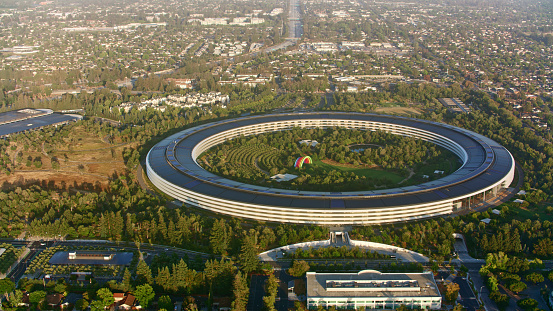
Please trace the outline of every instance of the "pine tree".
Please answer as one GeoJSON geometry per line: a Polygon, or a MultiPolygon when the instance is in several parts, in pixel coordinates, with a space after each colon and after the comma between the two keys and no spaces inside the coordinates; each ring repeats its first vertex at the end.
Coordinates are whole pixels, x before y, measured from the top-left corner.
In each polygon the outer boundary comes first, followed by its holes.
{"type": "Polygon", "coordinates": [[[205,263],[204,274],[210,287],[210,292],[218,296],[221,295],[223,296],[230,295],[232,286],[232,282],[234,274],[236,269],[233,262],[229,260],[228,261],[223,259],[219,260],[209,260],[205,263]]]}
{"type": "Polygon", "coordinates": [[[113,217],[113,224],[112,235],[115,239],[119,241],[122,240],[123,233],[124,227],[124,221],[120,211],[118,211],[113,217]]]}
{"type": "Polygon", "coordinates": [[[127,239],[132,240],[134,236],[134,225],[132,219],[132,215],[131,213],[127,213],[126,216],[126,224],[125,228],[127,239]]]}
{"type": "Polygon", "coordinates": [[[250,237],[245,237],[243,243],[239,257],[241,265],[241,270],[248,274],[257,270],[259,266],[259,260],[257,254],[256,246],[250,237]]]}
{"type": "Polygon", "coordinates": [[[264,306],[265,306],[265,310],[271,311],[275,311],[276,310],[274,306],[276,301],[276,297],[278,290],[278,279],[273,275],[275,274],[271,274],[266,282],[266,294],[263,298],[264,306]]]}
{"type": "Polygon", "coordinates": [[[107,237],[108,235],[108,230],[109,232],[107,221],[105,215],[102,213],[100,217],[99,222],[100,236],[103,237],[107,237]]]}
{"type": "Polygon", "coordinates": [[[168,233],[167,226],[163,215],[160,211],[159,215],[158,230],[163,240],[167,240],[168,238],[168,233]]]}
{"type": "Polygon", "coordinates": [[[147,283],[149,284],[153,284],[153,279],[151,271],[148,265],[142,260],[140,260],[137,266],[137,272],[136,270],[137,280],[137,284],[143,284],[147,283]]]}
{"type": "Polygon", "coordinates": [[[158,269],[158,274],[155,279],[157,285],[161,287],[166,291],[170,290],[172,288],[171,283],[171,274],[168,268],[169,267],[165,267],[161,269],[158,269]]]}
{"type": "Polygon", "coordinates": [[[174,264],[172,268],[172,272],[171,278],[174,285],[175,290],[180,291],[184,291],[185,293],[189,293],[192,287],[195,282],[196,275],[196,271],[189,269],[185,261],[182,258],[177,265],[174,264]]]}
{"type": "Polygon", "coordinates": [[[177,227],[180,234],[180,236],[183,242],[186,243],[190,241],[190,237],[191,233],[187,216],[181,216],[178,221],[177,227]]]}
{"type": "Polygon", "coordinates": [[[125,269],[122,282],[122,290],[126,292],[131,290],[132,289],[131,287],[132,277],[130,272],[128,268],[125,268],[125,269]]]}
{"type": "Polygon", "coordinates": [[[233,285],[233,292],[234,300],[232,303],[232,311],[245,311],[247,304],[249,295],[249,291],[247,283],[246,275],[245,275],[238,271],[234,278],[233,285]]]}
{"type": "Polygon", "coordinates": [[[178,246],[182,244],[182,238],[179,232],[177,231],[174,223],[173,220],[170,220],[169,223],[167,231],[168,231],[168,235],[171,245],[178,246]]]}
{"type": "Polygon", "coordinates": [[[210,243],[214,254],[218,254],[225,255],[229,246],[229,239],[226,221],[223,219],[217,219],[214,223],[212,229],[212,233],[210,237],[210,243]]]}

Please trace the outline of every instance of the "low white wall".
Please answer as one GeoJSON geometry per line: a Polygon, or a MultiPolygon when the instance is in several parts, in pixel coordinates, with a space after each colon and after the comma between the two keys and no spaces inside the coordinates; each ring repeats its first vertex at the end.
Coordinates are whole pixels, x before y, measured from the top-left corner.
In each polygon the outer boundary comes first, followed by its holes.
{"type": "Polygon", "coordinates": [[[413,251],[399,247],[380,243],[364,241],[354,240],[350,240],[350,245],[368,249],[385,249],[392,252],[397,253],[407,253],[420,256],[424,256],[423,255],[413,251]]]}
{"type": "MultiPolygon", "coordinates": [[[[357,247],[370,250],[379,253],[379,251],[383,251],[398,254],[398,258],[402,258],[404,261],[423,262],[427,262],[428,258],[421,254],[407,249],[391,245],[373,242],[355,240],[351,240],[348,233],[346,232],[343,237],[347,243],[346,246],[353,247],[357,247]]],[[[275,252],[276,258],[278,260],[278,254],[284,252],[293,252],[297,249],[302,249],[326,247],[332,246],[341,247],[341,245],[332,244],[330,238],[329,240],[298,243],[284,246],[261,253],[258,256],[262,259],[272,257],[268,254],[275,252]]]]}
{"type": "Polygon", "coordinates": [[[258,256],[262,256],[268,254],[272,252],[287,252],[294,251],[299,248],[304,249],[309,249],[310,247],[314,248],[323,247],[327,247],[331,245],[330,238],[329,240],[319,241],[305,242],[288,245],[272,249],[265,252],[259,254],[258,256]]]}

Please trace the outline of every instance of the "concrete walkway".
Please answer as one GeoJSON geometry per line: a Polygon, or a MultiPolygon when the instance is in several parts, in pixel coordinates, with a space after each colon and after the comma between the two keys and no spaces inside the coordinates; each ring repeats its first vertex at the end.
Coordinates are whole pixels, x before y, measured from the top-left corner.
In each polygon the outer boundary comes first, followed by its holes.
{"type": "Polygon", "coordinates": [[[453,235],[455,239],[454,246],[455,251],[458,255],[458,259],[454,259],[453,262],[458,263],[476,263],[485,264],[485,260],[483,259],[476,259],[472,257],[468,254],[468,249],[466,245],[465,240],[463,235],[458,233],[454,233],[453,235]]]}

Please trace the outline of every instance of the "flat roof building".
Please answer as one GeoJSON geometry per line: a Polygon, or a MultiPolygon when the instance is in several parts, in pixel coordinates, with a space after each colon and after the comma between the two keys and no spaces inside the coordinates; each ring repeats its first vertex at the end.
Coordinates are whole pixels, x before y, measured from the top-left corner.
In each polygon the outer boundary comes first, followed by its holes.
{"type": "Polygon", "coordinates": [[[439,102],[446,108],[451,112],[456,113],[470,113],[471,110],[464,102],[457,98],[438,98],[439,102]]]}
{"type": "Polygon", "coordinates": [[[29,111],[37,111],[39,110],[25,109],[26,113],[20,113],[25,110],[21,110],[16,112],[11,112],[0,114],[0,138],[6,138],[11,135],[33,130],[38,130],[48,126],[57,126],[84,119],[79,115],[69,114],[47,113],[48,112],[43,113],[40,111],[36,114],[30,114],[29,111]]]}
{"type": "Polygon", "coordinates": [[[415,220],[449,214],[462,209],[468,209],[481,202],[496,196],[511,184],[514,177],[515,163],[509,151],[491,139],[468,130],[444,124],[416,119],[364,113],[334,112],[289,113],[249,116],[203,124],[168,136],[150,150],[146,159],[146,172],[154,185],[168,195],[182,202],[205,210],[230,216],[273,222],[336,225],[352,224],[356,225],[379,224],[415,220]],[[454,173],[416,185],[360,191],[301,191],[290,189],[280,189],[227,179],[207,171],[198,164],[199,155],[210,148],[228,140],[239,137],[279,131],[291,130],[298,127],[310,129],[339,127],[364,131],[380,131],[428,141],[451,151],[463,162],[463,166],[454,173]]]}
{"type": "Polygon", "coordinates": [[[116,252],[94,251],[80,251],[76,252],[60,251],[54,254],[49,261],[49,264],[54,265],[122,265],[129,266],[134,255],[132,252],[116,252]]]}
{"type": "Polygon", "coordinates": [[[309,310],[315,310],[320,306],[327,308],[334,306],[338,309],[357,309],[361,307],[368,309],[395,309],[403,305],[412,309],[440,309],[442,299],[432,273],[384,273],[374,270],[364,270],[357,273],[325,273],[307,272],[307,306],[309,310]]]}

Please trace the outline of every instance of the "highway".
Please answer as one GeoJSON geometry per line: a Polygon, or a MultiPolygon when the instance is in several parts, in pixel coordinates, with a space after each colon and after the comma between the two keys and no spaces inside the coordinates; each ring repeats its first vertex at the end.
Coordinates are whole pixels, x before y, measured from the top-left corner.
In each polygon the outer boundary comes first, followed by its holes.
{"type": "Polygon", "coordinates": [[[301,13],[300,2],[299,0],[290,0],[289,6],[288,23],[288,36],[284,42],[274,46],[269,47],[263,50],[266,54],[277,50],[284,49],[297,43],[303,34],[303,26],[301,13]]]}

